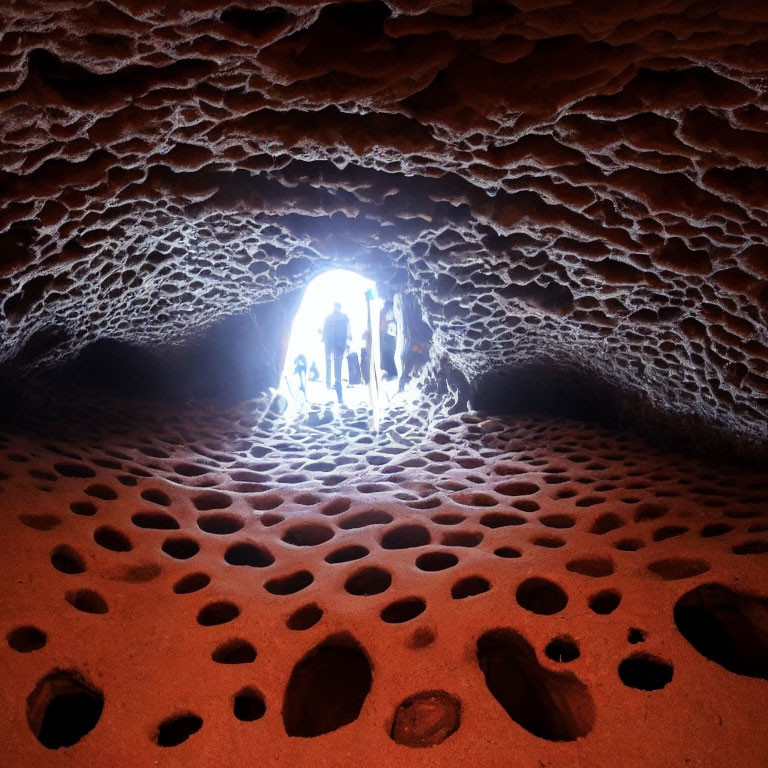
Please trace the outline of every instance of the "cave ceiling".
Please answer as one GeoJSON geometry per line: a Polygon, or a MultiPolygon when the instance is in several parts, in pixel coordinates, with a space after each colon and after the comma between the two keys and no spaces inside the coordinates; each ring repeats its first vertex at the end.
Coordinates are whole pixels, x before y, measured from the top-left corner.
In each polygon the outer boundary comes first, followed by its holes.
{"type": "Polygon", "coordinates": [[[4,0],[0,9],[0,317],[3,360],[22,354],[43,364],[63,360],[97,339],[111,338],[151,347],[185,340],[224,315],[242,312],[303,286],[324,267],[349,266],[417,294],[434,335],[434,352],[471,382],[492,369],[538,362],[583,370],[646,398],[654,407],[716,423],[751,441],[768,438],[768,6],[762,2],[662,0],[635,2],[520,0],[516,3],[474,2],[251,3],[214,0],[4,0]]]}

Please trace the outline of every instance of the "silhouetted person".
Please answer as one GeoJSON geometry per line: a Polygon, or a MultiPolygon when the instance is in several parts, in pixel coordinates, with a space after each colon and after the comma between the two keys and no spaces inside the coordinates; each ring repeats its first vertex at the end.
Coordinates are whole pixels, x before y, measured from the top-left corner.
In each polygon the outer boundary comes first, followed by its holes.
{"type": "Polygon", "coordinates": [[[295,358],[294,365],[294,373],[298,376],[299,384],[299,391],[303,392],[306,396],[306,383],[307,363],[305,355],[300,354],[295,358]]]}
{"type": "Polygon", "coordinates": [[[323,328],[322,337],[325,348],[326,364],[326,388],[331,389],[331,363],[333,364],[334,384],[339,404],[342,402],[341,375],[343,361],[349,335],[349,319],[347,315],[341,312],[341,304],[337,301],[334,305],[333,312],[326,317],[323,328]]]}
{"type": "Polygon", "coordinates": [[[320,381],[320,374],[315,361],[313,360],[310,366],[309,373],[309,381],[315,382],[320,381]]]}

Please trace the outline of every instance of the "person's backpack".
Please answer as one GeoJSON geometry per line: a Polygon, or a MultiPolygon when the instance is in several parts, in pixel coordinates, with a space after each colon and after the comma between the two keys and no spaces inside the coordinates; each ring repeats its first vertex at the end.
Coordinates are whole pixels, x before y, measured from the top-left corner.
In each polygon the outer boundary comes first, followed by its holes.
{"type": "Polygon", "coordinates": [[[352,352],[347,355],[347,359],[349,379],[349,385],[356,385],[361,383],[361,372],[359,360],[357,352],[352,352]]]}

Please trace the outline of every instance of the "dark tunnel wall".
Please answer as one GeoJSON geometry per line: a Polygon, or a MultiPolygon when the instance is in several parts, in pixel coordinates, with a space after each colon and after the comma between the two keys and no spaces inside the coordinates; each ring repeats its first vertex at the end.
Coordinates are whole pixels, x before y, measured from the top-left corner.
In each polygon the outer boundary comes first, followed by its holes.
{"type": "Polygon", "coordinates": [[[272,302],[258,305],[249,313],[226,317],[201,333],[187,345],[179,349],[149,349],[110,339],[96,342],[83,350],[72,362],[52,375],[82,387],[93,388],[124,397],[151,400],[170,400],[205,399],[227,404],[247,400],[279,385],[293,318],[303,295],[303,289],[285,295],[272,302]]]}
{"type": "MultiPolygon", "coordinates": [[[[563,2],[419,2],[293,3],[251,13],[224,0],[158,4],[137,0],[92,3],[10,0],[0,6],[0,274],[0,353],[11,389],[23,371],[65,363],[94,342],[114,338],[153,355],[188,343],[189,349],[167,356],[178,364],[217,322],[295,291],[322,268],[343,265],[415,293],[431,330],[435,391],[453,391],[494,371],[549,365],[595,377],[587,392],[605,386],[639,404],[635,411],[659,424],[672,417],[714,430],[735,448],[768,445],[768,157],[765,150],[768,6],[761,2],[563,2]]],[[[197,360],[191,392],[221,390],[225,361],[209,366],[197,360]]],[[[244,391],[232,370],[232,395],[244,391]]],[[[82,377],[106,376],[95,364],[82,377]]]]}

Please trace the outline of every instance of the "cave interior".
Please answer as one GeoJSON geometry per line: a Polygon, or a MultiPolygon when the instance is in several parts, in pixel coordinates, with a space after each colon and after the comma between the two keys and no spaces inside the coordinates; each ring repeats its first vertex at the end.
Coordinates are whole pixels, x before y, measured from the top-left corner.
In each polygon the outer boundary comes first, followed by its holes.
{"type": "Polygon", "coordinates": [[[533,768],[765,768],[768,761],[768,5],[762,0],[343,0],[3,0],[0,13],[0,765],[12,768],[289,765],[298,768],[521,766],[533,768]],[[397,329],[397,379],[385,399],[343,404],[324,398],[296,410],[279,391],[293,322],[309,283],[331,270],[349,270],[373,282],[397,329]]]}

